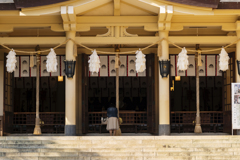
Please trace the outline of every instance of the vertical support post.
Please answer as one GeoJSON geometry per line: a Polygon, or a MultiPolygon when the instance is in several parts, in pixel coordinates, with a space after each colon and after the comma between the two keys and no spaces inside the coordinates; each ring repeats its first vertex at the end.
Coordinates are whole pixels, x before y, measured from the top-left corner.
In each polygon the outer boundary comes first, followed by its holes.
{"type": "MultiPolygon", "coordinates": [[[[236,45],[235,59],[239,61],[240,59],[240,41],[238,41],[236,45]]],[[[240,77],[238,73],[238,66],[236,63],[235,67],[235,76],[236,74],[235,78],[236,77],[235,81],[236,83],[240,83],[240,77]]],[[[237,32],[236,30],[237,38],[240,39],[240,30],[238,30],[237,32]]],[[[240,130],[237,130],[237,135],[240,135],[240,130]]],[[[233,62],[235,63],[237,62],[233,62]]]]}
{"type": "MultiPolygon", "coordinates": [[[[119,54],[116,54],[115,62],[116,66],[115,64],[116,70],[116,107],[118,111],[118,118],[119,116],[119,54]]],[[[117,49],[116,48],[115,52],[119,52],[121,50],[117,49]]]]}
{"type": "MultiPolygon", "coordinates": [[[[74,75],[73,78],[66,78],[65,84],[65,135],[68,136],[72,136],[76,135],[76,75],[74,75]]],[[[76,56],[75,58],[73,50],[74,48],[74,42],[72,41],[68,41],[66,44],[66,60],[71,60],[76,61],[76,56]]],[[[74,40],[76,32],[74,31],[67,31],[66,34],[66,38],[68,39],[70,38],[74,40]]]]}
{"type": "MultiPolygon", "coordinates": [[[[170,116],[169,91],[169,74],[167,78],[162,78],[159,71],[159,135],[170,135],[170,116]]],[[[162,53],[160,57],[159,56],[159,60],[165,60],[169,59],[169,45],[167,41],[165,40],[164,39],[161,43],[162,47],[162,53]]],[[[159,33],[160,39],[164,38],[168,38],[168,31],[159,31],[159,33]]]]}
{"type": "MultiPolygon", "coordinates": [[[[36,135],[40,135],[42,134],[41,131],[40,124],[39,109],[39,77],[40,61],[40,56],[41,52],[38,52],[36,55],[37,62],[36,81],[36,115],[35,124],[34,133],[32,134],[36,135]]],[[[38,45],[36,48],[36,51],[40,51],[40,49],[38,45]]]]}
{"type": "MultiPolygon", "coordinates": [[[[236,60],[240,61],[240,41],[238,41],[236,45],[236,49],[235,56],[236,60]]],[[[236,83],[240,83],[240,76],[238,74],[238,67],[236,63],[235,67],[236,65],[235,69],[236,81],[236,83]]],[[[240,30],[235,32],[237,33],[237,38],[240,39],[240,30]]]]}
{"type": "Polygon", "coordinates": [[[198,107],[200,107],[199,103],[200,105],[199,100],[200,99],[199,95],[200,97],[199,92],[199,69],[198,60],[199,56],[198,58],[199,53],[201,53],[201,50],[199,48],[199,44],[197,44],[196,46],[196,50],[199,51],[195,53],[195,57],[196,73],[196,110],[197,108],[196,117],[196,123],[194,133],[202,133],[201,125],[200,112],[200,108],[198,107]]]}

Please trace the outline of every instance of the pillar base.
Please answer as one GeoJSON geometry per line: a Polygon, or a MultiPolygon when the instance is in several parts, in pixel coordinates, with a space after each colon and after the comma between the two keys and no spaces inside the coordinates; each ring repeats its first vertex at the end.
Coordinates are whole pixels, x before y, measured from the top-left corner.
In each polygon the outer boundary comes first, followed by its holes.
{"type": "Polygon", "coordinates": [[[75,136],[76,134],[76,125],[65,125],[65,136],[75,136]]]}
{"type": "Polygon", "coordinates": [[[166,124],[160,124],[159,127],[159,135],[161,136],[166,135],[170,135],[170,125],[166,124]]]}

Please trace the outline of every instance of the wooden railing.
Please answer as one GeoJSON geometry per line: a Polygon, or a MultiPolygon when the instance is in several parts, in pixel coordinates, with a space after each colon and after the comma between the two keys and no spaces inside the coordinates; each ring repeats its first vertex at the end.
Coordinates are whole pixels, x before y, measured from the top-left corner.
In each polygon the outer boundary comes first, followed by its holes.
{"type": "MultiPolygon", "coordinates": [[[[121,123],[121,128],[123,132],[146,132],[147,128],[147,112],[145,111],[120,111],[119,113],[119,117],[121,117],[123,121],[122,125],[121,123]]],[[[107,117],[107,113],[106,111],[104,112],[89,112],[88,114],[89,124],[88,122],[89,127],[88,131],[91,132],[101,132],[101,117],[107,117]]]]}
{"type": "MultiPolygon", "coordinates": [[[[173,111],[175,112],[171,112],[171,133],[183,133],[188,132],[193,133],[195,124],[196,115],[196,111],[173,111]]],[[[200,114],[201,120],[201,124],[203,132],[223,132],[223,112],[221,111],[201,111],[200,114]]]]}
{"type": "MultiPolygon", "coordinates": [[[[42,122],[41,127],[42,133],[64,133],[65,117],[65,113],[63,112],[40,112],[40,118],[43,123],[42,122]]],[[[13,133],[32,133],[35,125],[35,121],[36,113],[34,112],[16,112],[14,113],[13,122],[13,133]]]]}
{"type": "Polygon", "coordinates": [[[3,116],[0,116],[0,136],[3,136],[3,116]]]}

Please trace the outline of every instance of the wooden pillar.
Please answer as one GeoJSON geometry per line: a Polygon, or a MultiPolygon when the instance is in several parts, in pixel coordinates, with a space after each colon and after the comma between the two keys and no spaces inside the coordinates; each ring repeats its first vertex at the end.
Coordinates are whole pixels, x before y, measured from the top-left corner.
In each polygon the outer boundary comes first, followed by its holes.
{"type": "MultiPolygon", "coordinates": [[[[76,135],[76,75],[74,75],[73,78],[67,78],[66,76],[66,79],[65,84],[66,82],[65,89],[65,135],[68,136],[72,136],[76,135]]],[[[66,45],[66,60],[71,60],[76,61],[76,57],[75,57],[73,52],[74,44],[72,41],[68,41],[66,45]]],[[[76,32],[74,31],[67,31],[66,34],[66,38],[68,39],[70,38],[74,40],[76,32]]]]}
{"type": "MultiPolygon", "coordinates": [[[[119,54],[116,54],[115,62],[116,74],[116,107],[118,111],[118,118],[119,116],[119,54]]],[[[119,52],[121,51],[117,48],[116,50],[115,48],[115,52],[119,52]]]]}
{"type": "MultiPolygon", "coordinates": [[[[170,76],[169,74],[167,78],[162,78],[159,71],[159,135],[170,135],[170,113],[169,89],[169,76],[170,76]]],[[[159,60],[168,60],[169,58],[169,45],[167,41],[165,40],[163,40],[161,44],[162,46],[162,53],[160,57],[159,56],[159,60]]],[[[160,39],[164,38],[168,38],[168,31],[159,31],[159,33],[160,39]]]]}
{"type": "MultiPolygon", "coordinates": [[[[36,78],[36,113],[35,126],[33,134],[35,135],[39,135],[43,134],[41,132],[40,124],[39,109],[39,80],[40,76],[39,78],[40,61],[40,56],[41,52],[39,52],[36,54],[37,64],[37,68],[36,73],[37,71],[36,78]]],[[[40,49],[38,45],[36,48],[36,51],[40,51],[40,49]]]]}
{"type": "MultiPolygon", "coordinates": [[[[235,59],[239,61],[240,61],[240,41],[238,41],[236,45],[235,59]]],[[[236,83],[240,83],[240,77],[238,73],[238,67],[236,62],[233,63],[236,63],[235,68],[235,76],[236,74],[235,78],[236,77],[235,81],[236,83]]],[[[237,32],[236,30],[237,38],[240,39],[240,31],[238,30],[237,32]]],[[[237,135],[240,135],[240,130],[237,130],[237,135]]]]}
{"type": "MultiPolygon", "coordinates": [[[[236,60],[240,61],[240,41],[238,41],[236,45],[236,49],[235,56],[236,60]]],[[[238,73],[238,68],[236,63],[235,67],[236,65],[235,69],[236,81],[238,83],[240,83],[240,77],[238,73]]],[[[240,31],[236,31],[237,35],[237,38],[240,39],[240,31]]]]}
{"type": "Polygon", "coordinates": [[[199,100],[200,98],[199,83],[199,62],[201,59],[201,57],[200,57],[199,56],[200,52],[201,54],[201,50],[199,48],[199,44],[196,45],[196,50],[199,51],[195,53],[195,57],[196,73],[196,111],[197,109],[196,114],[196,123],[194,133],[202,133],[201,125],[200,112],[200,104],[199,100]],[[200,59],[200,60],[199,60],[199,57],[200,59]]]}

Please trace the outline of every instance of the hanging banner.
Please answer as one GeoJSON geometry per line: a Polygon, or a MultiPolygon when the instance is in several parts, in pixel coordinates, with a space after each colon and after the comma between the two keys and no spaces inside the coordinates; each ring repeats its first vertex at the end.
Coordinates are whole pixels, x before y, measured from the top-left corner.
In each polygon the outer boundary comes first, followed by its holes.
{"type": "Polygon", "coordinates": [[[24,87],[23,82],[23,78],[19,78],[15,79],[16,88],[24,88],[23,85],[24,87]]]}
{"type": "Polygon", "coordinates": [[[195,76],[195,55],[191,55],[188,57],[189,63],[188,68],[186,72],[186,76],[195,76]]]}
{"type": "Polygon", "coordinates": [[[108,97],[108,88],[103,88],[101,89],[102,95],[102,97],[108,97]]]}
{"type": "Polygon", "coordinates": [[[124,97],[131,97],[131,88],[124,88],[124,97]]]}
{"type": "Polygon", "coordinates": [[[41,77],[46,77],[51,75],[49,74],[51,73],[47,72],[47,69],[46,65],[47,57],[46,56],[41,56],[41,62],[40,60],[41,64],[41,75],[40,73],[41,77]]]}
{"type": "Polygon", "coordinates": [[[51,72],[51,76],[59,76],[60,74],[60,65],[59,67],[60,63],[60,56],[56,56],[57,60],[57,71],[55,72],[51,72]]]}
{"type": "Polygon", "coordinates": [[[127,60],[127,56],[119,56],[120,62],[119,72],[119,76],[127,76],[127,64],[126,66],[127,60]]]}
{"type": "Polygon", "coordinates": [[[92,88],[99,88],[98,83],[98,78],[90,78],[89,81],[91,89],[92,88]]]}
{"type": "Polygon", "coordinates": [[[29,56],[21,56],[20,58],[21,62],[20,60],[21,66],[21,74],[20,72],[21,75],[19,76],[24,77],[29,77],[29,65],[30,59],[29,61],[29,56]]]}
{"type": "Polygon", "coordinates": [[[232,90],[232,130],[235,129],[240,129],[240,83],[233,83],[231,84],[232,90]]]}
{"type": "Polygon", "coordinates": [[[65,61],[65,56],[60,56],[60,60],[61,64],[60,62],[61,66],[60,65],[61,68],[60,70],[61,74],[60,76],[65,76],[65,66],[64,59],[65,61]]]}
{"type": "Polygon", "coordinates": [[[108,56],[108,62],[109,66],[108,71],[110,78],[112,76],[116,76],[115,62],[115,56],[108,56]]]}
{"type": "Polygon", "coordinates": [[[127,56],[127,63],[128,61],[127,66],[127,76],[130,77],[136,76],[136,72],[135,61],[136,57],[134,56],[127,56]]]}
{"type": "Polygon", "coordinates": [[[31,90],[32,86],[32,79],[30,78],[25,78],[24,81],[24,87],[26,88],[30,88],[31,90]]]}
{"type": "Polygon", "coordinates": [[[101,64],[100,73],[99,75],[102,77],[108,77],[108,56],[99,56],[100,60],[100,66],[101,64]]]}
{"type": "Polygon", "coordinates": [[[127,88],[131,88],[132,87],[131,83],[132,85],[131,81],[131,77],[127,77],[129,78],[124,78],[124,85],[123,83],[124,86],[122,87],[127,88]]]}
{"type": "Polygon", "coordinates": [[[105,77],[100,77],[99,80],[99,88],[107,88],[107,78],[105,77]]]}
{"type": "MultiPolygon", "coordinates": [[[[222,76],[222,71],[219,70],[219,55],[201,55],[202,66],[199,66],[199,76],[222,76]]],[[[186,71],[186,72],[177,71],[176,65],[177,59],[177,55],[172,55],[170,56],[171,72],[171,76],[195,76],[196,72],[195,56],[193,55],[189,55],[188,61],[189,59],[189,65],[187,70],[186,71]]]]}
{"type": "Polygon", "coordinates": [[[206,86],[206,77],[199,77],[199,86],[205,88],[206,86]]]}
{"type": "Polygon", "coordinates": [[[107,78],[107,87],[110,88],[114,88],[115,90],[115,83],[114,78],[107,78]]]}
{"type": "Polygon", "coordinates": [[[32,67],[30,67],[30,76],[32,77],[36,77],[37,67],[36,56],[34,56],[33,60],[34,58],[34,66],[32,67]]]}
{"type": "Polygon", "coordinates": [[[206,77],[207,79],[207,84],[206,82],[207,86],[208,87],[214,87],[215,80],[213,79],[216,77],[206,77]]]}
{"type": "Polygon", "coordinates": [[[215,69],[216,71],[215,67],[216,67],[215,61],[216,63],[215,57],[217,56],[213,55],[204,55],[206,56],[205,61],[206,59],[206,76],[215,76],[215,69]]]}
{"type": "MultiPolygon", "coordinates": [[[[40,83],[41,81],[41,86],[40,87],[44,89],[48,89],[49,87],[48,78],[46,77],[41,78],[41,79],[40,83]]],[[[45,94],[45,96],[46,96],[46,95],[45,94]]]]}
{"type": "Polygon", "coordinates": [[[220,69],[219,66],[219,62],[220,56],[218,55],[216,55],[216,62],[215,62],[217,67],[215,75],[218,76],[222,76],[222,71],[218,70],[220,69]]]}
{"type": "Polygon", "coordinates": [[[114,88],[109,88],[109,97],[115,97],[116,95],[116,89],[114,88]]]}
{"type": "Polygon", "coordinates": [[[50,88],[56,88],[57,87],[58,77],[51,77],[50,80],[50,88]]]}
{"type": "Polygon", "coordinates": [[[140,87],[143,88],[147,88],[147,80],[145,76],[144,78],[140,78],[140,87]]]}
{"type": "Polygon", "coordinates": [[[132,79],[131,77],[132,83],[132,88],[139,88],[139,79],[137,77],[133,77],[132,79]]]}
{"type": "Polygon", "coordinates": [[[206,55],[201,55],[202,66],[199,66],[199,76],[206,76],[206,64],[205,61],[206,63],[205,56],[206,55]]]}
{"type": "Polygon", "coordinates": [[[184,89],[189,89],[189,78],[187,77],[181,77],[181,80],[182,84],[181,84],[184,89]]]}
{"type": "Polygon", "coordinates": [[[20,65],[19,60],[19,56],[16,57],[17,62],[16,63],[16,67],[14,73],[14,77],[20,77],[19,73],[20,65]]]}
{"type": "Polygon", "coordinates": [[[139,89],[137,88],[133,88],[132,91],[132,97],[138,97],[139,95],[139,89]]]}

